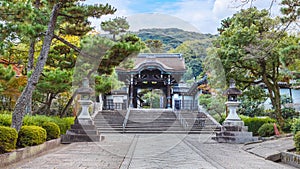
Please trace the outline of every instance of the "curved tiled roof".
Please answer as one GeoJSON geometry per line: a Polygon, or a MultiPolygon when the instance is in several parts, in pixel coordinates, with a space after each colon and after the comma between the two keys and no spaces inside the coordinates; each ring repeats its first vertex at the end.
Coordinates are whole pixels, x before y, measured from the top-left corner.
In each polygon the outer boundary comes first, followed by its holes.
{"type": "Polygon", "coordinates": [[[156,53],[150,53],[148,54],[140,54],[135,58],[134,59],[134,68],[129,70],[127,70],[121,67],[117,67],[116,70],[118,72],[138,72],[148,67],[155,67],[161,69],[163,70],[161,71],[172,72],[185,72],[186,69],[185,66],[184,60],[181,54],[176,54],[156,53]]]}

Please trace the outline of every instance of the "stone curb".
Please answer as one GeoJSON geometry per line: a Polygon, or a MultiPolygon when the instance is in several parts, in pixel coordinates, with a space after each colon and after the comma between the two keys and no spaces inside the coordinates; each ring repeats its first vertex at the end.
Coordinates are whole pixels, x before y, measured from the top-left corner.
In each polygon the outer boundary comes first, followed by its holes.
{"type": "Polygon", "coordinates": [[[11,152],[3,154],[0,154],[0,159],[1,163],[0,164],[0,168],[5,167],[19,161],[32,157],[36,156],[41,153],[59,146],[61,141],[61,139],[59,138],[57,139],[48,141],[42,144],[34,146],[27,147],[15,150],[11,152]]]}

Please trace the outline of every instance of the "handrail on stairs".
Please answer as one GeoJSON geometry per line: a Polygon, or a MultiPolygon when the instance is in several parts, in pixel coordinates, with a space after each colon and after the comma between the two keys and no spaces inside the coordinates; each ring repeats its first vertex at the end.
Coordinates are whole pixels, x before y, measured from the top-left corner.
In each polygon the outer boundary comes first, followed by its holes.
{"type": "Polygon", "coordinates": [[[122,125],[123,131],[124,134],[125,130],[129,117],[130,111],[131,110],[129,107],[126,113],[126,116],[125,117],[122,125]]]}
{"type": "Polygon", "coordinates": [[[203,112],[207,117],[209,119],[216,125],[218,126],[216,127],[222,127],[220,128],[224,127],[218,122],[209,114],[205,108],[200,105],[198,105],[198,112],[203,112]]]}
{"type": "Polygon", "coordinates": [[[188,124],[186,120],[185,120],[180,112],[181,111],[175,110],[174,109],[175,114],[181,125],[184,129],[185,130],[187,130],[189,125],[188,124]]]}

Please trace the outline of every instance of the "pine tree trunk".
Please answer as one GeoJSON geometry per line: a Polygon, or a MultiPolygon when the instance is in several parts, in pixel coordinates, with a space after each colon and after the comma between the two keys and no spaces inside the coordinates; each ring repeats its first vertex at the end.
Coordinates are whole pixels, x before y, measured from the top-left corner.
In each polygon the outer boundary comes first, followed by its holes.
{"type": "MultiPolygon", "coordinates": [[[[28,56],[28,60],[27,71],[28,72],[32,70],[33,70],[34,66],[34,61],[35,45],[35,39],[32,39],[30,42],[30,47],[28,56]]],[[[28,114],[32,115],[32,94],[30,97],[29,95],[26,106],[26,110],[28,114]]],[[[28,80],[27,84],[29,82],[28,80]]]]}
{"type": "Polygon", "coordinates": [[[71,97],[66,105],[63,110],[60,114],[60,117],[65,117],[67,115],[67,111],[70,107],[77,94],[77,89],[72,95],[72,97],[71,97]]]}
{"type": "Polygon", "coordinates": [[[58,15],[61,4],[59,3],[55,5],[54,4],[51,14],[50,19],[48,24],[48,28],[45,35],[41,51],[37,62],[36,67],[28,81],[28,82],[21,95],[18,99],[12,116],[12,123],[11,127],[15,128],[18,132],[19,131],[22,125],[24,114],[25,116],[25,111],[27,100],[28,98],[32,96],[32,93],[35,88],[37,83],[46,63],[50,47],[54,34],[54,32],[58,15]]]}
{"type": "Polygon", "coordinates": [[[267,86],[269,94],[269,97],[271,101],[273,108],[275,112],[276,119],[281,127],[283,127],[284,123],[284,120],[282,116],[281,105],[280,93],[280,89],[276,80],[273,84],[269,83],[265,83],[267,86]]]}

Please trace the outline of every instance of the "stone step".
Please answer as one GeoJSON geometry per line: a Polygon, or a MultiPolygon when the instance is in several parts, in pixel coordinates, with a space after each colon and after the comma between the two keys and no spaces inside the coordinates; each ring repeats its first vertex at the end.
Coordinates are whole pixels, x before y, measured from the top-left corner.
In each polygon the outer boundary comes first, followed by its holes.
{"type": "Polygon", "coordinates": [[[100,135],[83,135],[75,134],[77,135],[73,134],[68,134],[66,135],[62,135],[61,138],[61,143],[65,144],[75,142],[99,142],[100,140],[100,135]]]}
{"type": "MultiPolygon", "coordinates": [[[[188,130],[190,131],[185,131],[178,120],[174,112],[167,110],[155,110],[148,109],[144,110],[131,110],[129,118],[125,129],[125,133],[165,133],[163,132],[184,133],[196,134],[205,133],[212,133],[216,131],[220,131],[213,122],[206,118],[206,116],[198,113],[199,112],[185,112],[181,113],[189,125],[188,130]],[[203,126],[199,121],[203,121],[204,127],[203,126]],[[195,118],[198,117],[198,119],[195,118]]],[[[118,112],[110,111],[105,112],[99,112],[97,116],[95,117],[94,122],[100,132],[123,132],[123,122],[125,117],[126,111],[123,115],[118,112]]]]}
{"type": "Polygon", "coordinates": [[[94,135],[98,135],[98,130],[97,129],[93,130],[89,130],[77,129],[69,129],[67,132],[67,134],[76,133],[77,134],[81,134],[94,135]]]}

